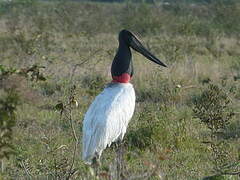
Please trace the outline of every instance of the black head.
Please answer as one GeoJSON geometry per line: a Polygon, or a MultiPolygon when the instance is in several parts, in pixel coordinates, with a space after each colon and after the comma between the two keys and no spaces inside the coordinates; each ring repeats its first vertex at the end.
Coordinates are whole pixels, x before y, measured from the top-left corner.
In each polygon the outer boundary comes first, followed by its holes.
{"type": "Polygon", "coordinates": [[[132,60],[131,62],[132,57],[130,47],[136,51],[140,53],[148,59],[162,66],[167,67],[167,66],[152,54],[145,48],[137,37],[131,32],[127,30],[121,30],[119,34],[119,45],[117,53],[113,61],[111,71],[113,77],[116,76],[120,76],[124,73],[128,73],[131,77],[133,75],[133,71],[132,60]]]}
{"type": "Polygon", "coordinates": [[[119,38],[118,36],[119,40],[118,38],[119,42],[123,42],[127,44],[129,47],[130,45],[131,39],[133,35],[130,31],[123,29],[125,30],[121,30],[119,34],[119,38]]]}

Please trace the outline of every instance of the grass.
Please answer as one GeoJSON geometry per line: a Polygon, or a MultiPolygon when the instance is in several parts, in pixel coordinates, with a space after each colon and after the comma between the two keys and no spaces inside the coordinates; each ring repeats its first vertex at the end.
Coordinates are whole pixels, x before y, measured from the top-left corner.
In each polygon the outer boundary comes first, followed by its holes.
{"type": "MultiPolygon", "coordinates": [[[[93,179],[88,168],[81,160],[81,143],[74,149],[76,142],[73,135],[72,122],[80,143],[82,134],[82,123],[84,114],[96,95],[100,93],[106,84],[111,81],[110,72],[110,66],[118,45],[117,34],[122,28],[127,28],[138,34],[150,50],[168,64],[169,68],[164,69],[153,64],[137,53],[133,52],[133,58],[135,73],[132,80],[137,96],[135,113],[129,125],[124,141],[124,163],[126,176],[133,178],[139,176],[143,179],[160,179],[160,175],[167,179],[198,179],[220,173],[216,168],[216,159],[210,144],[206,143],[211,138],[211,131],[193,114],[194,100],[206,90],[209,84],[217,85],[230,99],[229,107],[235,112],[227,127],[222,130],[222,134],[218,138],[226,143],[227,159],[230,163],[239,162],[239,126],[240,74],[239,53],[240,40],[238,35],[239,3],[224,6],[220,3],[200,4],[194,6],[184,3],[176,3],[169,6],[161,5],[125,3],[52,2],[26,1],[22,3],[13,2],[1,4],[0,13],[0,57],[2,65],[18,70],[31,67],[35,64],[46,67],[39,69],[39,73],[45,77],[47,81],[31,81],[31,74],[26,79],[15,72],[6,79],[0,79],[0,94],[5,94],[7,89],[15,89],[20,97],[21,101],[16,110],[16,123],[11,141],[15,153],[8,158],[1,159],[1,166],[0,179],[65,179],[69,178],[69,172],[73,172],[69,179],[93,179]],[[70,88],[76,86],[74,97],[79,103],[78,107],[71,106],[71,111],[64,112],[62,116],[55,106],[60,103],[67,104],[71,95],[70,88]],[[227,20],[222,22],[221,15],[227,20]],[[74,158],[73,168],[70,167],[74,158]],[[227,11],[220,11],[223,7],[227,11]],[[148,176],[144,178],[146,171],[148,176]],[[228,14],[234,12],[232,16],[228,14]]],[[[113,148],[108,148],[102,154],[101,179],[108,179],[115,170],[115,152],[113,148]]],[[[235,165],[229,172],[235,171],[239,172],[239,165],[235,165]]],[[[238,179],[240,175],[231,177],[227,179],[238,179]]]]}

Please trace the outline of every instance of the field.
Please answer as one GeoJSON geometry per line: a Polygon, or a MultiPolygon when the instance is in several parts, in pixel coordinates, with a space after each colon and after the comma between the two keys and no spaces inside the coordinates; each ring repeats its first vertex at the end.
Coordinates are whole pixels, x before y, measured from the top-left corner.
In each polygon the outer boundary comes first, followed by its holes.
{"type": "Polygon", "coordinates": [[[124,176],[117,177],[115,148],[111,147],[104,151],[101,160],[99,179],[167,179],[171,180],[220,179],[236,180],[240,178],[240,17],[240,3],[236,1],[213,0],[196,3],[181,1],[173,3],[136,3],[129,1],[122,3],[81,2],[73,1],[57,1],[13,0],[0,2],[0,179],[97,179],[90,168],[81,161],[81,152],[82,124],[85,113],[93,100],[111,80],[110,67],[118,45],[118,34],[121,29],[128,29],[137,34],[149,50],[167,64],[168,68],[160,67],[133,51],[134,75],[131,81],[136,91],[136,109],[124,139],[123,158],[121,162],[124,176]]]}

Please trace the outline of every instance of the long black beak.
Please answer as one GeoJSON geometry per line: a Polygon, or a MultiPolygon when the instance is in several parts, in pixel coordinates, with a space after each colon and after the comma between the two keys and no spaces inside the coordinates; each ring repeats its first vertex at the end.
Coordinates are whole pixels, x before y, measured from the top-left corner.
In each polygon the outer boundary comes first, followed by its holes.
{"type": "Polygon", "coordinates": [[[130,47],[136,51],[140,53],[148,59],[162,66],[167,67],[167,65],[160,61],[160,60],[147,50],[137,38],[138,37],[135,37],[132,33],[132,36],[130,42],[130,47]]]}

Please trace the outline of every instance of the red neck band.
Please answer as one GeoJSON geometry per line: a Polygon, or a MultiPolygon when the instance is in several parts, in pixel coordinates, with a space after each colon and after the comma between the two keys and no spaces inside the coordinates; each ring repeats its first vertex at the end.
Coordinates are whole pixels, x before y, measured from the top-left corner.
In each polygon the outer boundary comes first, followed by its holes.
{"type": "Polygon", "coordinates": [[[128,83],[129,82],[131,78],[129,74],[128,73],[124,73],[119,76],[115,76],[111,77],[113,78],[112,82],[124,83],[128,83]]]}

